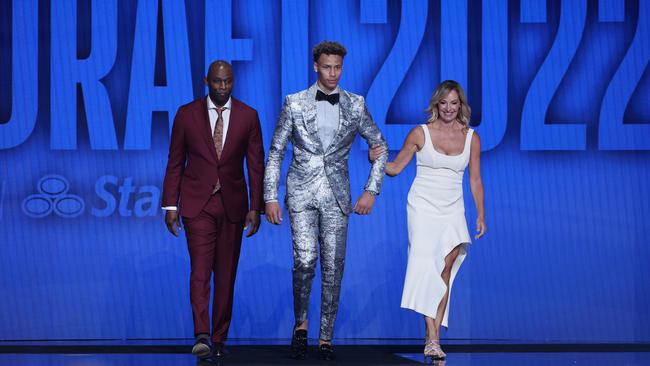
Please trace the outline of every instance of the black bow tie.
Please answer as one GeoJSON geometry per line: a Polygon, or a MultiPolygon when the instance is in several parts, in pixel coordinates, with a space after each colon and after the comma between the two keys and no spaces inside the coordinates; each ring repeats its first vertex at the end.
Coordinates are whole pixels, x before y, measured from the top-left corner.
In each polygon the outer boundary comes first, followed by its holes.
{"type": "Polygon", "coordinates": [[[321,91],[319,90],[318,89],[316,96],[316,101],[327,101],[331,104],[334,105],[338,103],[339,101],[339,93],[336,93],[327,95],[321,91]]]}

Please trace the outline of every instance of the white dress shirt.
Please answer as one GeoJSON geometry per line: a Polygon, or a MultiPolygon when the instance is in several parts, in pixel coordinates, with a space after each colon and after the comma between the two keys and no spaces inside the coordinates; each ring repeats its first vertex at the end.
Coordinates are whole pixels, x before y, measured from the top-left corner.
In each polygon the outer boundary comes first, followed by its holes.
{"type": "MultiPolygon", "coordinates": [[[[224,105],[223,108],[226,108],[222,112],[223,126],[222,147],[225,147],[227,132],[229,124],[231,109],[232,102],[230,96],[228,100],[224,105]]],[[[212,136],[214,135],[214,131],[217,119],[218,117],[217,108],[208,95],[207,100],[207,105],[212,136]]]]}
{"type": "MultiPolygon", "coordinates": [[[[322,146],[324,150],[327,150],[338,130],[340,117],[339,116],[340,110],[339,103],[333,105],[324,99],[323,101],[316,101],[316,111],[317,109],[316,119],[318,131],[318,136],[321,141],[322,146]]],[[[337,84],[335,89],[329,93],[324,91],[317,85],[317,89],[327,95],[332,94],[341,93],[337,84]]],[[[315,99],[316,94],[314,94],[315,99]]]]}
{"type": "MultiPolygon", "coordinates": [[[[225,108],[222,112],[223,126],[222,143],[222,147],[225,147],[227,132],[229,125],[232,102],[231,97],[229,97],[228,101],[224,104],[223,108],[225,108]]],[[[211,136],[214,136],[214,131],[218,117],[217,106],[214,104],[209,96],[207,96],[207,106],[211,131],[211,136]]],[[[164,210],[177,210],[177,206],[166,206],[161,208],[164,210]]]]}

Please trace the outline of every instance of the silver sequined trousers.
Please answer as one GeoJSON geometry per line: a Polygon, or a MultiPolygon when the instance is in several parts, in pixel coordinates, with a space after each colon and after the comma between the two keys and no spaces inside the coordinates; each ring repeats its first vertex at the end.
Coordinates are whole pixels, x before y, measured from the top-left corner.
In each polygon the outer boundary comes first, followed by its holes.
{"type": "Polygon", "coordinates": [[[294,259],[293,272],[294,313],[297,326],[306,320],[310,294],[315,273],[315,268],[320,248],[321,278],[322,289],[321,298],[320,339],[330,341],[333,336],[333,330],[338,310],[341,282],[343,273],[346,247],[348,220],[348,216],[343,213],[338,204],[327,178],[323,175],[319,182],[320,187],[305,209],[299,212],[289,212],[293,241],[293,253],[294,259]]]}

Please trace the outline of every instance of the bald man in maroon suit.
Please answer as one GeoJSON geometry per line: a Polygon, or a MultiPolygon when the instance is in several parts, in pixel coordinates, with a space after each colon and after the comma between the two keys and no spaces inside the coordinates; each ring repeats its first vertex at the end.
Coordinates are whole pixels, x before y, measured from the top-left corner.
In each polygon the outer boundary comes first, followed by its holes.
{"type": "Polygon", "coordinates": [[[224,61],[215,61],[210,66],[205,82],[210,91],[208,95],[179,108],[174,120],[163,190],[163,207],[166,211],[165,220],[168,230],[176,237],[181,227],[181,219],[185,228],[191,264],[190,287],[190,298],[193,315],[195,343],[191,353],[200,358],[223,355],[223,344],[226,338],[231,319],[235,276],[239,257],[243,231],[249,228],[246,236],[250,237],[258,231],[260,223],[260,213],[264,208],[263,193],[264,151],[258,114],[254,109],[230,96],[234,81],[231,65],[224,61]],[[210,328],[209,306],[210,284],[212,275],[214,288],[212,324],[210,328]],[[244,159],[248,172],[248,188],[244,174],[244,159]]]}

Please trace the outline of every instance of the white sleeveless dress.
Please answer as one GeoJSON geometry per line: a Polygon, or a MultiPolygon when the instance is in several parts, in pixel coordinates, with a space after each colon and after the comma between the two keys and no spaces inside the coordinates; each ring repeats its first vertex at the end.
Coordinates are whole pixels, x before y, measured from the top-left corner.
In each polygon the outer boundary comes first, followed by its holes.
{"type": "MultiPolygon", "coordinates": [[[[462,182],[465,169],[469,162],[471,142],[474,129],[469,129],[465,141],[463,152],[459,155],[447,155],[440,153],[434,149],[429,132],[426,125],[422,125],[426,141],[420,151],[416,153],[417,173],[409,192],[407,202],[407,214],[409,245],[407,269],[401,303],[401,307],[413,310],[435,319],[438,306],[447,289],[441,276],[445,264],[444,259],[456,246],[460,245],[460,252],[452,267],[449,286],[451,300],[451,287],[458,270],[466,255],[466,247],[471,243],[465,216],[462,182]]],[[[449,300],[441,324],[447,328],[449,300]]]]}

